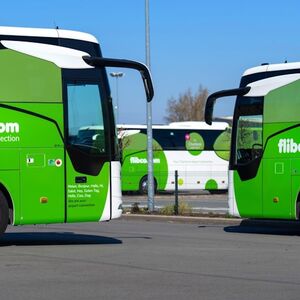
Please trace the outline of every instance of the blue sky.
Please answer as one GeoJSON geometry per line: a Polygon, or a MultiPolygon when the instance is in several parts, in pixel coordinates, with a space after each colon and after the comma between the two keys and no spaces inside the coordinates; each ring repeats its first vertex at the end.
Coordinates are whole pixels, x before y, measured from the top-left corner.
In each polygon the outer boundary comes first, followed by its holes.
{"type": "MultiPolygon", "coordinates": [[[[263,0],[242,1],[238,0],[185,0],[150,0],[150,22],[151,68],[155,90],[155,97],[153,101],[153,123],[163,123],[168,99],[175,97],[189,89],[195,93],[200,85],[207,88],[210,92],[237,87],[242,73],[246,69],[265,62],[274,63],[300,61],[300,24],[299,19],[300,1],[292,0],[281,1],[263,0]]],[[[1,2],[0,25],[7,26],[40,27],[52,28],[58,26],[63,29],[70,29],[92,33],[100,41],[103,55],[107,57],[124,58],[145,62],[145,35],[144,0],[53,0],[49,1],[27,0],[11,0],[1,2]]],[[[119,80],[119,123],[145,123],[146,117],[145,100],[142,84],[136,72],[124,70],[125,76],[119,80]]],[[[217,107],[216,115],[231,115],[232,101],[225,101],[217,107]]],[[[112,94],[116,99],[116,83],[114,78],[110,78],[112,94]]]]}

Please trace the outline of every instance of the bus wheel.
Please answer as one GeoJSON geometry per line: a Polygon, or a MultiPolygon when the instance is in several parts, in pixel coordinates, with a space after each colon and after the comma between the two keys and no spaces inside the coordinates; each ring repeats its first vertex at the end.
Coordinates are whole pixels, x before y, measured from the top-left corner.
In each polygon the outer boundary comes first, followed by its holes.
{"type": "Polygon", "coordinates": [[[0,193],[0,235],[2,235],[5,231],[7,227],[9,219],[9,209],[8,204],[6,198],[2,192],[1,190],[0,193]]]}
{"type": "MultiPolygon", "coordinates": [[[[139,190],[140,194],[144,195],[148,193],[148,177],[147,175],[143,177],[140,182],[139,186],[139,190]]],[[[154,179],[154,193],[156,193],[157,187],[157,183],[155,177],[154,179]]]]}
{"type": "Polygon", "coordinates": [[[218,190],[208,190],[208,192],[212,195],[220,194],[224,194],[228,192],[228,190],[222,189],[218,190]]]}
{"type": "Polygon", "coordinates": [[[298,199],[296,205],[296,219],[299,220],[300,220],[300,205],[299,196],[298,194],[298,199]]]}

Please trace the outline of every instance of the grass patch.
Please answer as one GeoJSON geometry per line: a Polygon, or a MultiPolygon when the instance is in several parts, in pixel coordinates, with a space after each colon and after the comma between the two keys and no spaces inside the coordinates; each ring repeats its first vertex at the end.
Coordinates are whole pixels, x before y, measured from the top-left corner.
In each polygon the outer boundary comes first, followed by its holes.
{"type": "MultiPolygon", "coordinates": [[[[191,215],[192,213],[192,209],[188,204],[184,202],[180,202],[178,206],[178,215],[191,215]]],[[[168,205],[159,210],[159,213],[165,215],[174,215],[175,213],[175,205],[168,205]]]]}
{"type": "MultiPolygon", "coordinates": [[[[175,214],[175,206],[174,204],[168,205],[160,209],[155,209],[155,211],[151,212],[150,212],[147,207],[140,207],[140,202],[136,202],[132,204],[130,208],[123,208],[123,213],[126,214],[133,214],[154,215],[159,215],[174,216],[175,214]]],[[[234,218],[228,214],[229,213],[223,214],[211,212],[204,213],[206,212],[197,212],[193,211],[192,207],[190,206],[186,203],[182,201],[179,202],[178,211],[178,216],[204,217],[217,218],[234,218]]]]}

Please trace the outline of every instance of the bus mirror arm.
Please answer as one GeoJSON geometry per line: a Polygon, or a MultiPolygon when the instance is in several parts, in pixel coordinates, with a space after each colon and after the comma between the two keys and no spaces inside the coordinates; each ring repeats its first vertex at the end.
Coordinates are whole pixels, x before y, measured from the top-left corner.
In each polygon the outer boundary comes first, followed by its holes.
{"type": "Polygon", "coordinates": [[[154,93],[154,91],[150,72],[147,66],[141,63],[134,61],[121,59],[117,59],[107,58],[97,57],[83,56],[83,60],[88,64],[95,67],[110,67],[127,68],[134,69],[139,71],[142,77],[146,94],[147,101],[149,102],[153,99],[154,93]]]}
{"type": "Polygon", "coordinates": [[[218,98],[232,96],[242,96],[246,94],[250,91],[251,88],[249,87],[245,87],[241,88],[227,90],[224,90],[211,94],[207,99],[205,107],[205,122],[209,125],[213,124],[212,123],[213,112],[215,103],[218,98]]]}

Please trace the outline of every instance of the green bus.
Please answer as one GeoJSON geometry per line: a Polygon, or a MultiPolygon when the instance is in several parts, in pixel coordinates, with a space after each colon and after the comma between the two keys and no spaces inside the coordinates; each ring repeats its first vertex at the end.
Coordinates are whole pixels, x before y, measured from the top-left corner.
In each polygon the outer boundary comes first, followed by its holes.
{"type": "Polygon", "coordinates": [[[217,98],[230,96],[236,96],[232,130],[231,151],[229,166],[229,213],[234,216],[252,218],[289,219],[300,219],[300,115],[298,111],[300,104],[300,63],[266,64],[246,70],[241,79],[240,88],[217,92],[209,96],[205,110],[205,119],[208,124],[212,123],[213,108],[217,98]]]}
{"type": "MultiPolygon", "coordinates": [[[[178,189],[181,191],[192,191],[207,190],[212,193],[228,191],[228,166],[231,128],[227,122],[214,122],[212,126],[208,126],[205,122],[197,122],[189,121],[187,122],[174,122],[167,125],[153,125],[153,155],[154,181],[155,191],[174,191],[175,187],[175,171],[178,171],[178,189]]],[[[122,189],[123,192],[139,192],[144,195],[147,191],[147,134],[145,125],[122,124],[117,125],[120,142],[120,147],[122,151],[121,167],[122,189]]]]}
{"type": "Polygon", "coordinates": [[[120,159],[111,96],[105,67],[131,68],[140,71],[145,87],[147,101],[151,101],[153,94],[153,88],[149,70],[143,64],[132,61],[103,58],[97,39],[90,34],[66,30],[54,29],[0,27],[0,233],[4,233],[8,224],[14,225],[98,221],[106,221],[119,217],[122,212],[120,177],[120,159]],[[99,129],[91,134],[90,130],[94,125],[99,129]]]}

